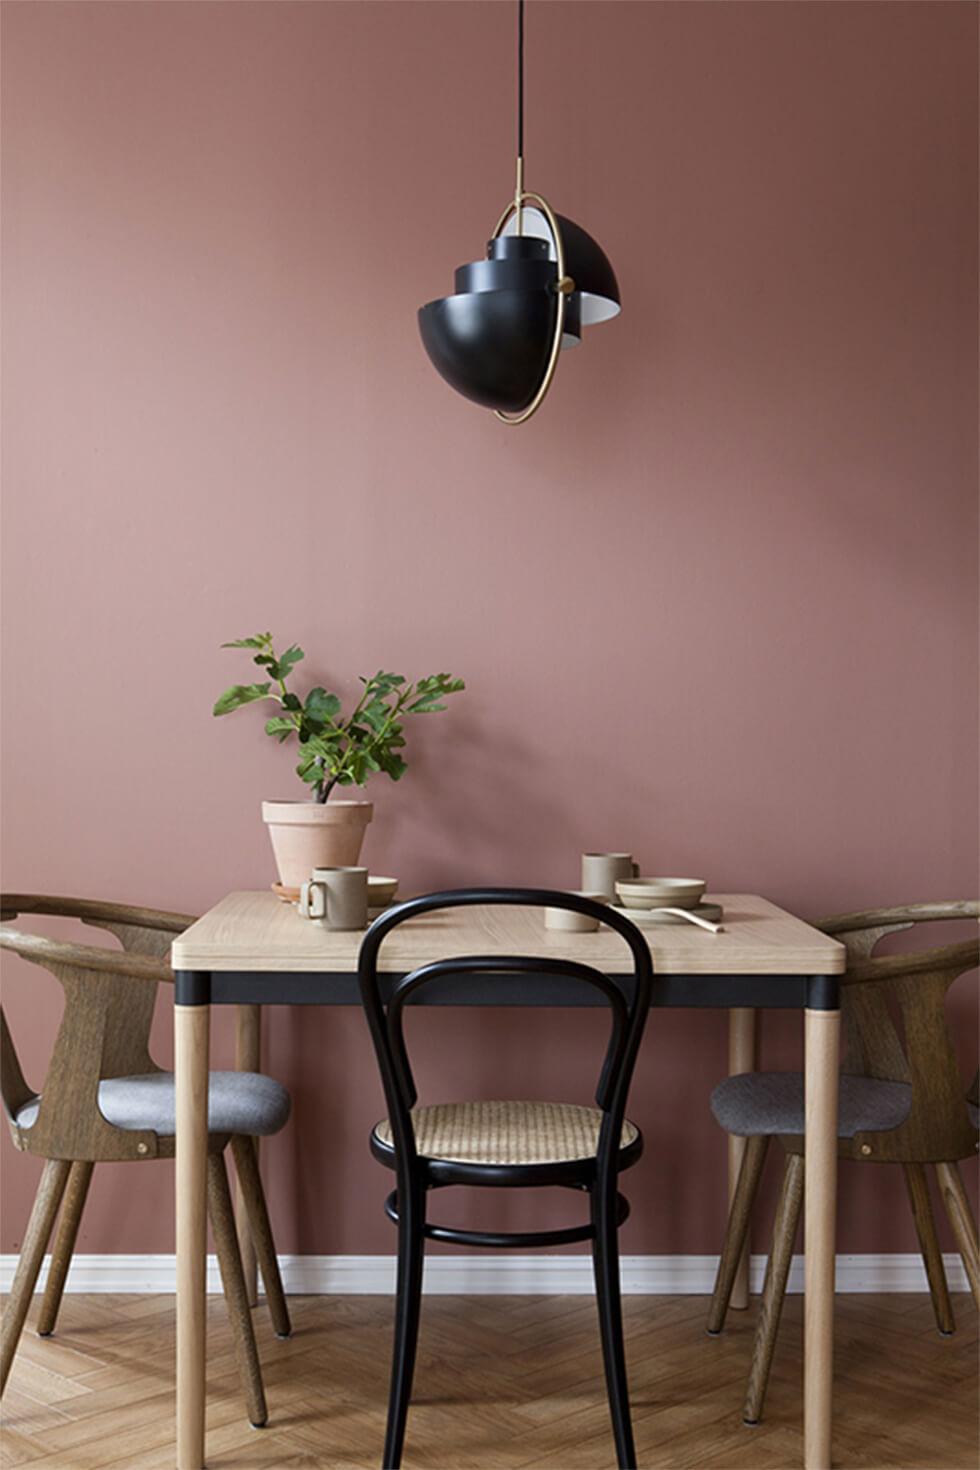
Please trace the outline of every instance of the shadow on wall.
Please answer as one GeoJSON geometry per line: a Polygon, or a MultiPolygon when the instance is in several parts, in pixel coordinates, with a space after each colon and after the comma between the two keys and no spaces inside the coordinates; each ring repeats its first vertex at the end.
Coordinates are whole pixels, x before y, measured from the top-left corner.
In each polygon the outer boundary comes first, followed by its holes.
{"type": "Polygon", "coordinates": [[[548,884],[554,880],[555,853],[567,853],[561,886],[575,884],[579,847],[573,812],[561,806],[552,795],[551,764],[509,727],[497,737],[484,711],[459,709],[412,752],[410,771],[395,798],[377,803],[370,854],[390,851],[401,862],[402,896],[479,883],[548,884]],[[521,846],[515,846],[515,831],[524,834],[521,846]]]}

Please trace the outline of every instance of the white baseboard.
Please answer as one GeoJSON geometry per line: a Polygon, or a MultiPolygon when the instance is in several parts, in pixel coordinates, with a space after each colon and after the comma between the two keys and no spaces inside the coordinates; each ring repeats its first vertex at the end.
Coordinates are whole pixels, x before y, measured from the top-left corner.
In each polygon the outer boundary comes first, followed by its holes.
{"type": "MultiPolygon", "coordinates": [[[[432,1294],[591,1294],[593,1287],[591,1260],[588,1255],[506,1254],[473,1253],[465,1255],[431,1255],[426,1261],[425,1292],[432,1294]]],[[[290,1294],[391,1294],[395,1287],[395,1258],[387,1255],[284,1255],[279,1258],[286,1292],[290,1294]]],[[[76,1254],[65,1290],[78,1293],[173,1293],[175,1289],[175,1259],[173,1255],[76,1254]]],[[[621,1257],[623,1292],[637,1295],[710,1294],[719,1257],[712,1255],[634,1255],[621,1257]]],[[[836,1285],[838,1293],[914,1293],[928,1290],[921,1258],[914,1254],[858,1254],[837,1256],[836,1285]]],[[[943,1257],[950,1289],[963,1292],[969,1288],[959,1255],[949,1254],[943,1257]]],[[[0,1293],[9,1291],[18,1257],[4,1254],[0,1258],[0,1293]]],[[[802,1256],[793,1259],[788,1288],[792,1294],[803,1291],[802,1256]]],[[[766,1258],[754,1255],[751,1264],[752,1289],[759,1292],[766,1258]]],[[[208,1257],[208,1291],[214,1293],[221,1289],[215,1256],[208,1257]]],[[[39,1285],[44,1285],[48,1262],[46,1258],[39,1285]]]]}

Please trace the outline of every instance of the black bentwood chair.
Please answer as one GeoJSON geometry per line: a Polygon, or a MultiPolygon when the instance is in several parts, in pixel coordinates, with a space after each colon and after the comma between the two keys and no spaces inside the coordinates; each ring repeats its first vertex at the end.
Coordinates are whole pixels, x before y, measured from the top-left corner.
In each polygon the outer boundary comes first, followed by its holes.
{"type": "Polygon", "coordinates": [[[638,928],[608,907],[570,893],[490,887],[426,895],[391,909],[373,923],[360,948],[358,983],[379,1064],[390,1115],[371,1132],[371,1152],[396,1174],[397,1188],[386,1200],[385,1211],[398,1226],[398,1267],[394,1350],[383,1466],[390,1470],[400,1466],[416,1355],[425,1238],[476,1247],[549,1247],[591,1240],[607,1390],[620,1470],[636,1466],[623,1339],[617,1231],[630,1209],[617,1187],[618,1173],[636,1163],[642,1152],[641,1131],[625,1118],[626,1099],[651,998],[652,966],[649,948],[638,928]],[[508,974],[579,980],[599,991],[612,1011],[611,1034],[596,1093],[597,1109],[563,1102],[464,1102],[419,1108],[403,1032],[403,1005],[432,983],[452,981],[458,996],[461,977],[475,977],[481,993],[508,974]],[[385,937],[398,925],[434,911],[474,905],[556,907],[588,915],[620,933],[632,953],[633,973],[612,978],[585,964],[550,957],[462,956],[427,964],[400,978],[378,975],[378,956],[385,937]],[[429,1224],[426,1218],[427,1191],[447,1185],[503,1187],[564,1186],[590,1193],[590,1222],[569,1228],[524,1233],[477,1232],[429,1224]]]}

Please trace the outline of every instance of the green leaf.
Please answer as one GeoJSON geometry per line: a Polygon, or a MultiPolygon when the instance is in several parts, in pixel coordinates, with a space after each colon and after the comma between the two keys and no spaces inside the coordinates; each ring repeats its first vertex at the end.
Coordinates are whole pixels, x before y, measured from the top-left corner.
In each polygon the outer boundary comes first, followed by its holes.
{"type": "Polygon", "coordinates": [[[256,648],[261,649],[271,645],[271,633],[261,634],[251,637],[227,642],[220,645],[223,648],[256,648]]]}
{"type": "Polygon", "coordinates": [[[291,645],[279,658],[278,663],[280,672],[278,677],[285,678],[296,664],[305,658],[304,650],[296,645],[291,645]]]}
{"type": "Polygon", "coordinates": [[[270,684],[236,685],[231,687],[222,694],[213,707],[213,715],[218,716],[223,715],[246,704],[250,703],[268,696],[270,684]]]}
{"type": "Polygon", "coordinates": [[[386,751],[379,758],[381,769],[394,780],[399,780],[407,767],[406,762],[394,752],[386,751]]]}
{"type": "Polygon", "coordinates": [[[304,707],[304,714],[307,720],[313,725],[322,725],[333,721],[339,715],[341,708],[341,702],[337,695],[329,692],[320,687],[315,687],[308,692],[304,707]]]}
{"type": "Polygon", "coordinates": [[[288,710],[298,711],[302,709],[302,704],[299,698],[294,693],[288,692],[282,697],[282,707],[288,710]]]}
{"type": "Polygon", "coordinates": [[[272,736],[276,736],[281,743],[297,731],[296,720],[281,716],[275,716],[267,721],[265,725],[265,734],[272,736]]]}

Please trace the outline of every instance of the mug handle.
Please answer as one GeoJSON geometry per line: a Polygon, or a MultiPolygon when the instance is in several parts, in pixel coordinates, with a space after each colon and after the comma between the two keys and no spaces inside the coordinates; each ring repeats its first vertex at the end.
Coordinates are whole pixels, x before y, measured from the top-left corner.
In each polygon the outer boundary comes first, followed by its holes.
{"type": "Polygon", "coordinates": [[[631,866],[632,876],[635,880],[640,877],[640,866],[638,862],[631,860],[631,866]]]}
{"type": "Polygon", "coordinates": [[[317,881],[308,881],[301,885],[298,906],[300,914],[306,918],[315,919],[324,918],[326,914],[326,895],[325,886],[317,881]]]}

